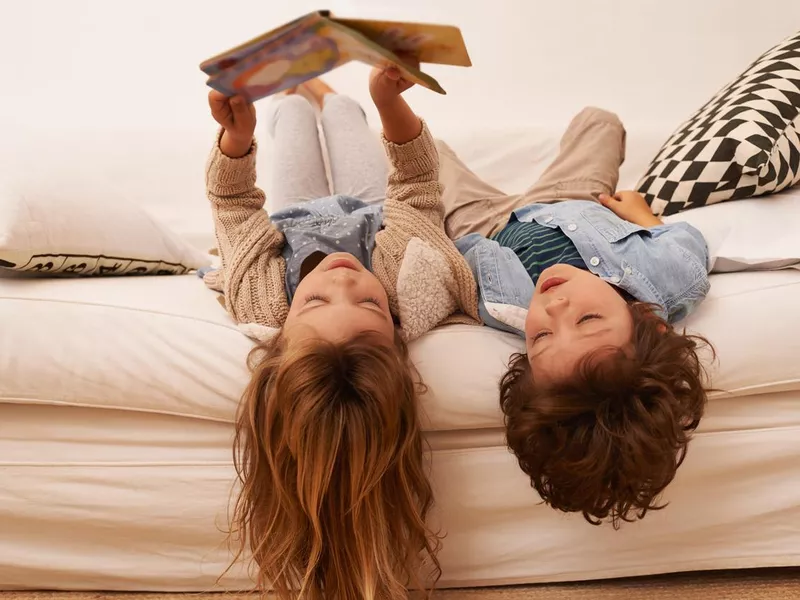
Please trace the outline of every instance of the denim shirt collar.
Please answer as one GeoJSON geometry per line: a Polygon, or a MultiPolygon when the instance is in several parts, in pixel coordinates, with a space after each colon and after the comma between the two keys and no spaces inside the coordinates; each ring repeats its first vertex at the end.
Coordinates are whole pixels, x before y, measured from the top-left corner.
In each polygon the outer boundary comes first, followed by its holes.
{"type": "MultiPolygon", "coordinates": [[[[545,227],[560,228],[570,238],[590,271],[610,284],[622,289],[639,301],[651,303],[657,306],[661,316],[673,323],[685,318],[704,298],[710,288],[708,277],[709,258],[707,244],[699,231],[683,222],[647,228],[622,220],[609,210],[594,202],[571,200],[554,204],[534,204],[516,210],[510,218],[525,222],[535,221],[545,227]]],[[[456,245],[467,261],[479,286],[481,315],[488,326],[522,335],[527,309],[534,292],[534,284],[515,252],[477,234],[471,234],[456,241],[456,245]]]]}

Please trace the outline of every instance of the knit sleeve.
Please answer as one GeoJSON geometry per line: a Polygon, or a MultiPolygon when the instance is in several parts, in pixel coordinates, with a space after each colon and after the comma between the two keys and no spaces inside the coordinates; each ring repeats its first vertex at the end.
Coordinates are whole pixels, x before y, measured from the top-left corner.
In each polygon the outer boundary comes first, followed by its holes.
{"type": "Polygon", "coordinates": [[[396,144],[383,137],[384,146],[391,165],[387,188],[386,206],[401,204],[414,210],[437,227],[443,227],[444,208],[441,199],[441,186],[439,182],[439,157],[434,140],[424,120],[420,134],[414,139],[404,144],[396,144]]]}
{"type": "Polygon", "coordinates": [[[373,271],[386,289],[392,313],[399,316],[401,329],[411,340],[441,323],[454,322],[480,323],[477,298],[477,286],[468,265],[446,233],[444,226],[444,212],[439,181],[439,155],[428,127],[423,121],[420,136],[402,145],[383,140],[391,165],[384,211],[383,229],[377,234],[372,260],[373,271]]]}
{"type": "Polygon", "coordinates": [[[238,323],[254,323],[270,327],[281,327],[289,310],[284,285],[285,263],[280,254],[284,241],[283,236],[273,225],[264,209],[265,193],[256,186],[256,159],[257,145],[255,139],[248,154],[235,160],[223,154],[219,146],[221,130],[208,160],[206,170],[207,195],[210,201],[223,274],[223,290],[227,310],[238,323]]]}

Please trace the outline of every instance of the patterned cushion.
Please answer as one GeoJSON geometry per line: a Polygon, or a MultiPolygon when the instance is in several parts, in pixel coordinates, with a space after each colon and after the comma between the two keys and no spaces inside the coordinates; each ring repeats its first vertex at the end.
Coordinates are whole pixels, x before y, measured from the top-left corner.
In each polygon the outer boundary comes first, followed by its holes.
{"type": "Polygon", "coordinates": [[[660,150],[637,187],[646,198],[655,214],[664,216],[709,204],[777,192],[800,181],[800,31],[765,53],[679,127],[660,150]]]}
{"type": "Polygon", "coordinates": [[[210,264],[210,257],[187,243],[121,192],[108,185],[89,168],[75,172],[64,172],[59,169],[35,170],[21,169],[0,173],[0,277],[21,273],[32,276],[55,276],[179,275],[210,264]]]}

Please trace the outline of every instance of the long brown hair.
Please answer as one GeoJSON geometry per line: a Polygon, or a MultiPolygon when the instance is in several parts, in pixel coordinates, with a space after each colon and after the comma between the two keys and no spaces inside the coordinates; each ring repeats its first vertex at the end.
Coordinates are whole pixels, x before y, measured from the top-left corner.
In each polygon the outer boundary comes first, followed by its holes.
{"type": "Polygon", "coordinates": [[[685,457],[690,439],[704,412],[708,392],[706,371],[699,355],[700,347],[713,348],[705,338],[680,332],[656,315],[653,304],[633,303],[630,308],[633,320],[631,349],[605,348],[582,357],[571,375],[555,383],[537,381],[525,353],[512,356],[509,370],[501,380],[501,407],[505,416],[507,442],[540,497],[551,507],[564,512],[581,512],[589,523],[598,524],[607,519],[616,527],[623,521],[642,519],[648,511],[664,508],[657,498],[674,478],[685,457]]]}
{"type": "Polygon", "coordinates": [[[442,573],[436,556],[440,543],[425,522],[434,497],[425,470],[423,440],[417,414],[418,385],[408,359],[406,346],[397,335],[393,346],[369,333],[338,345],[317,339],[287,344],[280,338],[254,349],[250,359],[252,378],[242,398],[236,424],[234,462],[241,487],[233,514],[232,538],[238,546],[237,559],[248,549],[256,566],[258,590],[272,589],[281,600],[297,597],[312,600],[394,600],[407,597],[406,586],[428,589],[442,573]]]}

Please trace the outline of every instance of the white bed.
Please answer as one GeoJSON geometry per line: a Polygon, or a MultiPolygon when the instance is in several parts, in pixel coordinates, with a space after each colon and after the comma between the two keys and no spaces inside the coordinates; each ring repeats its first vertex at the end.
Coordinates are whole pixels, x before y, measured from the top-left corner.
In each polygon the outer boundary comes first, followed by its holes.
{"type": "MultiPolygon", "coordinates": [[[[212,589],[228,562],[224,531],[233,475],[230,443],[236,402],[246,380],[244,360],[250,345],[195,275],[169,277],[68,280],[0,279],[0,589],[33,588],[178,591],[212,589]]],[[[411,353],[431,391],[424,403],[437,503],[435,518],[447,535],[441,555],[444,587],[588,579],[700,569],[800,565],[800,271],[714,274],[711,295],[687,324],[715,342],[720,358],[713,369],[715,386],[726,391],[713,397],[685,462],[665,496],[671,506],[619,531],[588,525],[580,516],[559,514],[541,505],[503,443],[496,387],[506,358],[521,346],[517,339],[497,331],[459,326],[437,330],[413,345],[411,353]]],[[[108,150],[99,177],[124,188],[129,196],[145,198],[154,214],[206,249],[211,241],[199,169],[209,143],[203,131],[154,147],[147,130],[108,150]]],[[[468,141],[444,135],[471,165],[497,185],[513,191],[532,181],[553,154],[558,139],[552,130],[479,133],[468,141]]],[[[665,135],[633,132],[622,184],[631,185],[665,135]]],[[[778,198],[775,208],[800,215],[800,188],[778,198]]],[[[249,579],[238,567],[218,584],[229,589],[248,588],[249,579]]],[[[743,221],[756,200],[719,210],[731,222],[743,221]]],[[[70,145],[72,160],[91,154],[94,145],[70,145]]],[[[32,161],[30,150],[18,145],[9,160],[32,161]]],[[[54,134],[47,147],[70,143],[70,136],[54,134]]]]}

